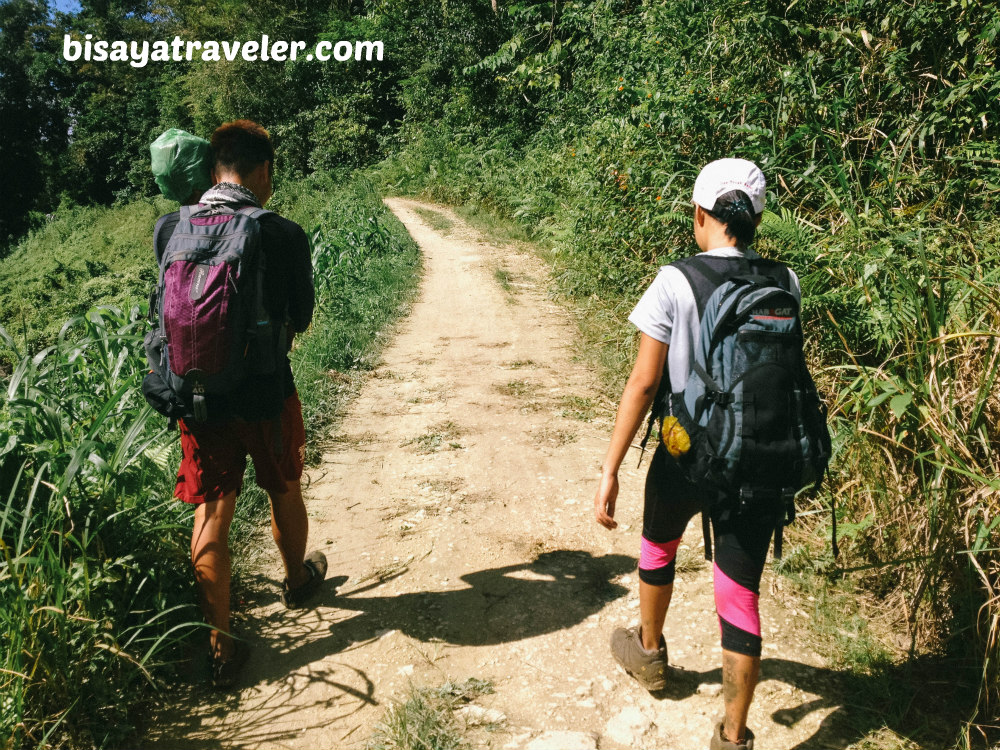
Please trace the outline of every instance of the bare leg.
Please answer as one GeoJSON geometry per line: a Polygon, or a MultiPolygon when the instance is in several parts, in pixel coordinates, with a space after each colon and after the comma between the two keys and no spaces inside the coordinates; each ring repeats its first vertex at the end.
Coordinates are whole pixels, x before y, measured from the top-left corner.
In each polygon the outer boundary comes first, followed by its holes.
{"type": "Polygon", "coordinates": [[[196,506],[191,546],[191,557],[202,610],[207,621],[212,628],[210,636],[210,647],[214,656],[225,659],[232,653],[233,643],[229,636],[231,563],[228,545],[228,535],[235,508],[236,493],[233,492],[216,501],[212,501],[196,506]]]}
{"type": "Polygon", "coordinates": [[[283,561],[289,586],[294,588],[303,584],[310,578],[303,564],[305,555],[308,532],[308,518],[301,492],[300,480],[294,480],[287,483],[287,491],[283,494],[269,494],[271,505],[271,525],[273,537],[283,561]]]}
{"type": "Polygon", "coordinates": [[[723,649],[723,688],[726,714],[724,725],[724,736],[731,742],[737,743],[744,739],[748,712],[759,677],[760,657],[753,657],[723,649]]]}
{"type": "Polygon", "coordinates": [[[672,596],[673,584],[661,585],[648,584],[640,580],[639,587],[641,630],[642,645],[646,650],[651,651],[659,648],[666,615],[672,596]]]}

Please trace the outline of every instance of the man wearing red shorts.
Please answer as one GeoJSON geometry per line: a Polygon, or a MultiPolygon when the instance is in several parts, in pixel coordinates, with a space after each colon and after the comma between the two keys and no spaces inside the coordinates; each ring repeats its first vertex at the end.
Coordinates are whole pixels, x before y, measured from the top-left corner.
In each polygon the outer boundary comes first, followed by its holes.
{"type": "MultiPolygon", "coordinates": [[[[248,655],[245,644],[230,637],[230,557],[228,535],[249,454],[254,462],[257,483],[270,498],[272,533],[285,567],[282,600],[289,608],[302,606],[325,580],[326,558],[318,551],[305,556],[308,524],[300,483],[305,453],[305,436],[301,409],[287,355],[274,373],[249,376],[234,393],[209,405],[209,414],[224,415],[203,423],[180,420],[182,457],[174,496],[195,506],[191,554],[202,610],[211,627],[210,646],[213,685],[231,688],[248,655]]],[[[263,207],[272,194],[274,151],[268,132],[252,121],[240,120],[222,125],[212,136],[214,186],[202,195],[200,206],[237,209],[247,206],[263,207]]],[[[287,320],[289,337],[306,329],[311,321],[314,303],[310,252],[306,236],[299,225],[273,213],[260,217],[262,247],[267,271],[264,286],[264,301],[272,320],[287,320]]],[[[158,258],[178,222],[177,212],[160,218],[153,236],[158,258]]]]}

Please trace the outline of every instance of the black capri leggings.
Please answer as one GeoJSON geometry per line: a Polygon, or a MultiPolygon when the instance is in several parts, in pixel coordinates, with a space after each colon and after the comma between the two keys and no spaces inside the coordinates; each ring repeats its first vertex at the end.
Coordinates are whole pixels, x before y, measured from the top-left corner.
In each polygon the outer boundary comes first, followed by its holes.
{"type": "MultiPolygon", "coordinates": [[[[713,515],[712,521],[714,552],[714,589],[723,649],[751,656],[761,656],[761,637],[759,610],[759,585],[774,528],[773,518],[731,518],[713,515]]],[[[676,551],[688,523],[701,509],[701,501],[695,488],[685,477],[663,445],[659,444],[654,454],[646,480],[639,574],[641,581],[653,585],[668,585],[674,582],[676,551]]]]}

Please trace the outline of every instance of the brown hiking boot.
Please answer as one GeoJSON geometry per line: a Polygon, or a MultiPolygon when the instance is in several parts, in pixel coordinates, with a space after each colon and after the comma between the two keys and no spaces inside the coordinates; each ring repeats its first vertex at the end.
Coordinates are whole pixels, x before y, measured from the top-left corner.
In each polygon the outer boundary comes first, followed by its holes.
{"type": "Polygon", "coordinates": [[[611,635],[611,650],[614,657],[627,673],[638,681],[643,687],[652,692],[666,688],[666,676],[668,665],[667,651],[665,641],[661,635],[659,650],[651,653],[643,649],[638,626],[631,628],[618,628],[611,635]]]}
{"type": "Polygon", "coordinates": [[[710,750],[753,750],[754,744],[754,734],[749,728],[745,728],[745,737],[743,741],[739,743],[733,742],[725,738],[724,731],[724,717],[716,723],[710,745],[710,750]]]}

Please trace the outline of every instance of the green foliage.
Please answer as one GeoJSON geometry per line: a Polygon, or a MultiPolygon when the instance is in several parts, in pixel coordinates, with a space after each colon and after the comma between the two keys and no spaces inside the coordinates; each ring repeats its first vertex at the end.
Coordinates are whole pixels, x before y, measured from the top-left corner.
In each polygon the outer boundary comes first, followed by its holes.
{"type": "MultiPolygon", "coordinates": [[[[0,319],[21,351],[32,351],[54,342],[66,317],[80,315],[96,304],[111,304],[122,306],[134,298],[145,298],[155,279],[156,270],[152,257],[151,231],[156,219],[176,207],[174,203],[161,198],[113,208],[80,208],[62,209],[22,241],[8,258],[0,261],[0,319]]],[[[0,359],[10,360],[11,352],[0,342],[0,359]]]]}
{"type": "MultiPolygon", "coordinates": [[[[47,202],[54,208],[65,195],[81,205],[103,205],[156,195],[157,190],[149,168],[149,144],[168,127],[186,127],[189,121],[179,122],[171,117],[161,117],[175,98],[166,92],[174,85],[184,63],[149,62],[142,68],[123,62],[87,60],[82,56],[75,61],[61,60],[61,69],[66,79],[62,102],[72,116],[72,136],[58,155],[60,173],[47,202]]],[[[49,23],[51,37],[49,50],[62,58],[64,34],[82,43],[90,33],[92,40],[127,40],[138,45],[172,39],[177,29],[166,10],[149,0],[126,0],[122,2],[84,2],[80,11],[74,14],[55,14],[49,23]]]]}
{"type": "Polygon", "coordinates": [[[66,107],[61,97],[66,80],[57,65],[46,22],[47,10],[46,4],[29,0],[10,0],[0,5],[0,174],[4,175],[4,198],[0,203],[0,259],[4,255],[5,246],[23,233],[32,223],[31,212],[49,208],[42,197],[53,177],[53,160],[66,143],[66,107]]]}
{"type": "MultiPolygon", "coordinates": [[[[128,314],[105,307],[67,322],[57,343],[33,355],[23,355],[4,387],[4,403],[0,415],[0,488],[3,492],[0,516],[0,630],[3,634],[4,709],[0,716],[0,729],[15,748],[40,746],[64,736],[77,746],[102,746],[125,742],[134,732],[132,713],[137,694],[145,693],[168,659],[176,659],[178,642],[196,616],[185,566],[186,543],[180,509],[170,500],[172,486],[166,467],[170,442],[143,399],[138,387],[146,368],[139,356],[144,319],[135,308],[128,314]]],[[[11,349],[15,343],[0,329],[11,349]]]]}

